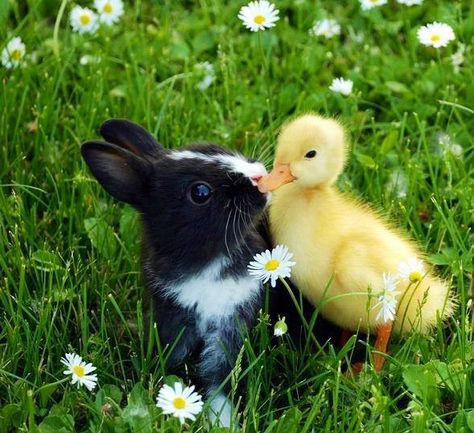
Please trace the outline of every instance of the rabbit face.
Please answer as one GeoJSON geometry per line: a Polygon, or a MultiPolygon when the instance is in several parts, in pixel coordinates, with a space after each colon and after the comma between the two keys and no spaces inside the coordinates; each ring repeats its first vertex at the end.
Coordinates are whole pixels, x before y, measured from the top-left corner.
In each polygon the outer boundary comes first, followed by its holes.
{"type": "Polygon", "coordinates": [[[114,119],[104,123],[100,133],[108,142],[91,141],[82,145],[82,154],[94,175],[105,189],[117,199],[131,204],[139,210],[143,221],[145,258],[147,262],[153,262],[153,269],[159,269],[161,275],[187,275],[202,268],[216,258],[236,256],[245,249],[245,261],[249,253],[259,252],[249,246],[256,233],[255,225],[267,202],[267,195],[258,191],[257,181],[267,173],[262,164],[212,144],[190,146],[183,151],[168,152],[143,128],[126,120],[114,119]]]}
{"type": "Polygon", "coordinates": [[[251,161],[210,144],[179,152],[174,152],[154,163],[148,190],[149,197],[145,201],[144,216],[148,230],[157,243],[169,245],[176,242],[176,232],[184,240],[191,240],[201,248],[216,252],[225,248],[231,249],[244,240],[250,229],[255,225],[267,202],[267,195],[260,193],[256,185],[257,180],[267,172],[261,163],[251,161]]]}

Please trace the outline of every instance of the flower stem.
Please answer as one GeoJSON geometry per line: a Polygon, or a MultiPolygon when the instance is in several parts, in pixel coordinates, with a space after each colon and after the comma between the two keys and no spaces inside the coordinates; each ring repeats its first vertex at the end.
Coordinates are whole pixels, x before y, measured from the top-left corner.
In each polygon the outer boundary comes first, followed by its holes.
{"type": "Polygon", "coordinates": [[[59,43],[58,38],[60,23],[64,14],[65,9],[68,2],[68,0],[62,0],[55,23],[53,33],[53,51],[55,56],[59,58],[59,43]]]}
{"type": "Polygon", "coordinates": [[[261,32],[258,32],[257,37],[259,50],[260,52],[260,56],[262,60],[262,67],[261,76],[262,74],[264,79],[266,90],[266,98],[268,114],[270,121],[273,119],[272,111],[273,113],[272,104],[272,94],[269,76],[270,68],[269,64],[263,44],[263,37],[261,32]]]}

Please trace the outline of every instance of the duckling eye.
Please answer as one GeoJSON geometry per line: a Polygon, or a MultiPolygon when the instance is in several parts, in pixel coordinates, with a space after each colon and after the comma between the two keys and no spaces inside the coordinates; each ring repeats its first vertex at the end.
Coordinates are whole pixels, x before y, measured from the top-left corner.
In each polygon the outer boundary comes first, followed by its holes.
{"type": "Polygon", "coordinates": [[[305,159],[306,158],[310,159],[315,157],[317,153],[316,150],[310,150],[312,151],[308,151],[305,155],[305,159]]]}

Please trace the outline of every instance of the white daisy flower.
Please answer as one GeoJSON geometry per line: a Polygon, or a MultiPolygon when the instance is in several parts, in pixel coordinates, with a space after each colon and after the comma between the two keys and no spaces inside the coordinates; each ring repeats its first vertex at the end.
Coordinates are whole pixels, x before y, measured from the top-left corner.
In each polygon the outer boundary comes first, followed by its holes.
{"type": "Polygon", "coordinates": [[[340,78],[336,78],[334,79],[329,87],[330,90],[334,92],[340,93],[346,96],[350,95],[352,93],[353,85],[353,81],[349,79],[345,79],[341,77],[340,78]]]}
{"type": "Polygon", "coordinates": [[[459,44],[458,49],[456,52],[451,55],[451,62],[453,66],[454,71],[457,73],[459,72],[460,68],[464,62],[465,58],[464,59],[464,55],[466,47],[463,43],[459,44]]]}
{"type": "Polygon", "coordinates": [[[405,262],[401,262],[399,265],[399,275],[402,280],[406,283],[416,283],[422,280],[425,273],[424,265],[423,261],[417,259],[417,257],[412,257],[405,262]]]}
{"type": "Polygon", "coordinates": [[[99,15],[99,21],[109,26],[117,22],[124,12],[124,6],[122,0],[94,0],[94,5],[99,15]]]}
{"type": "Polygon", "coordinates": [[[68,368],[64,372],[65,375],[72,375],[72,384],[78,384],[78,388],[83,385],[90,391],[96,387],[97,383],[97,374],[89,374],[97,369],[90,363],[86,364],[78,354],[72,353],[67,353],[64,358],[61,358],[61,362],[68,368]]]}
{"type": "Polygon", "coordinates": [[[253,257],[255,261],[251,261],[248,267],[249,274],[257,279],[262,280],[264,284],[270,280],[272,288],[276,286],[276,282],[279,277],[284,278],[291,276],[291,268],[296,263],[289,260],[292,258],[293,254],[289,252],[287,247],[282,245],[277,245],[271,252],[268,250],[253,257]]]}
{"type": "Polygon", "coordinates": [[[207,89],[215,80],[215,74],[213,65],[206,61],[205,62],[199,63],[195,65],[195,71],[203,78],[197,83],[196,87],[200,90],[203,91],[207,89]]]}
{"type": "Polygon", "coordinates": [[[368,10],[373,8],[376,7],[384,5],[387,3],[387,0],[359,0],[361,5],[362,10],[368,10]]]}
{"type": "Polygon", "coordinates": [[[376,308],[380,306],[380,311],[376,317],[376,321],[382,319],[384,323],[394,320],[397,304],[398,302],[396,298],[401,292],[396,289],[397,281],[395,277],[390,274],[383,273],[383,277],[384,285],[383,293],[378,298],[378,303],[373,307],[376,308]]]}
{"type": "Polygon", "coordinates": [[[198,393],[194,392],[195,386],[185,387],[179,382],[175,382],[173,387],[165,384],[160,390],[157,399],[156,406],[162,409],[165,415],[172,415],[180,419],[181,424],[184,424],[186,418],[193,420],[196,420],[195,415],[202,411],[203,404],[202,397],[198,393]]]}
{"type": "Polygon", "coordinates": [[[279,19],[278,15],[279,11],[273,4],[266,0],[252,1],[248,5],[241,7],[238,17],[248,29],[254,32],[268,28],[273,27],[279,19]]]}
{"type": "Polygon", "coordinates": [[[434,22],[419,28],[417,34],[418,39],[420,43],[426,46],[437,48],[446,47],[451,41],[455,40],[455,35],[452,27],[444,23],[434,22]]]}
{"type": "Polygon", "coordinates": [[[288,331],[288,326],[285,321],[285,317],[283,317],[283,318],[277,321],[274,326],[274,336],[280,337],[287,333],[288,331]]]}
{"type": "Polygon", "coordinates": [[[96,64],[100,63],[101,58],[99,56],[95,56],[86,54],[86,55],[81,56],[79,61],[80,65],[84,66],[87,65],[92,64],[96,64]]]}
{"type": "Polygon", "coordinates": [[[401,199],[405,198],[407,196],[408,186],[408,180],[404,172],[400,169],[395,169],[390,175],[388,180],[385,185],[385,190],[392,192],[395,192],[396,196],[401,199]]]}
{"type": "Polygon", "coordinates": [[[409,6],[417,5],[421,5],[423,2],[423,0],[397,0],[398,3],[401,4],[409,6]]]}
{"type": "Polygon", "coordinates": [[[445,157],[446,155],[450,154],[458,158],[462,156],[463,152],[463,148],[460,144],[453,142],[453,140],[447,133],[443,132],[439,132],[436,136],[435,151],[437,155],[445,157]]]}
{"type": "Polygon", "coordinates": [[[88,33],[94,34],[98,27],[98,19],[97,15],[91,9],[87,8],[83,8],[80,6],[74,6],[71,11],[70,18],[70,23],[73,31],[83,34],[88,33]]]}
{"type": "Polygon", "coordinates": [[[323,36],[327,39],[329,39],[340,34],[341,32],[341,27],[336,20],[332,19],[321,19],[323,20],[316,21],[309,33],[315,36],[323,36]]]}
{"type": "Polygon", "coordinates": [[[354,43],[360,44],[364,42],[365,37],[363,32],[352,32],[354,31],[350,32],[350,37],[354,43]]]}
{"type": "Polygon", "coordinates": [[[22,62],[25,55],[26,50],[25,45],[22,41],[21,37],[15,37],[10,40],[6,46],[2,51],[1,56],[1,62],[7,69],[14,68],[20,66],[22,62]]]}

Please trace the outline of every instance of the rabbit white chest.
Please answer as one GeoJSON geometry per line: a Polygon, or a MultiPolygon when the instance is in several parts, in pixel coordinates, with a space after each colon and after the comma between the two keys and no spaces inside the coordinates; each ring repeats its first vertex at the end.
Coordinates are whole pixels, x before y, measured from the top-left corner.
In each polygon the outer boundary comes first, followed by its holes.
{"type": "Polygon", "coordinates": [[[251,278],[246,275],[238,278],[226,277],[222,277],[222,271],[226,264],[226,260],[216,260],[210,265],[198,274],[176,285],[167,288],[166,293],[174,299],[184,308],[195,308],[198,321],[198,328],[204,333],[207,323],[218,321],[235,313],[237,307],[251,300],[258,295],[261,287],[260,282],[251,278]]]}

